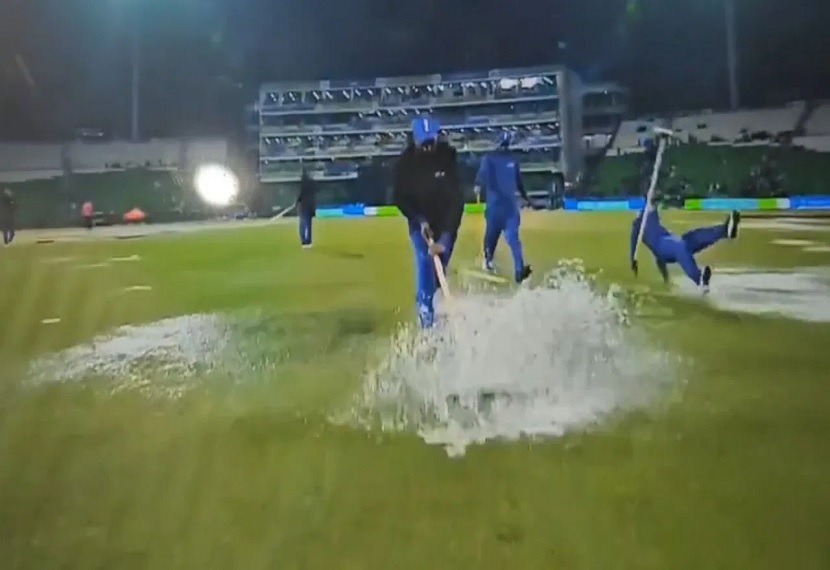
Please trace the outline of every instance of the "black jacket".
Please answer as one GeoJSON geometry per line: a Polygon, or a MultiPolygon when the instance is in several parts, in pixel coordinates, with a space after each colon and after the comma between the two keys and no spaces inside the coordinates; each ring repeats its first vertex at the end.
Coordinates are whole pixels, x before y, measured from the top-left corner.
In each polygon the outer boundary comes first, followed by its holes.
{"type": "Polygon", "coordinates": [[[420,149],[410,145],[401,155],[395,168],[394,185],[394,203],[408,220],[412,229],[418,227],[422,221],[427,221],[437,240],[445,232],[454,237],[460,225],[464,208],[464,200],[458,173],[456,149],[445,142],[439,142],[433,150],[420,149]]]}
{"type": "Polygon", "coordinates": [[[2,220],[3,225],[7,225],[13,222],[15,215],[17,204],[13,196],[3,193],[0,196],[0,220],[2,220]]]}
{"type": "Polygon", "coordinates": [[[309,176],[304,174],[301,179],[297,203],[299,213],[308,216],[315,216],[317,204],[316,199],[316,182],[309,176]]]}

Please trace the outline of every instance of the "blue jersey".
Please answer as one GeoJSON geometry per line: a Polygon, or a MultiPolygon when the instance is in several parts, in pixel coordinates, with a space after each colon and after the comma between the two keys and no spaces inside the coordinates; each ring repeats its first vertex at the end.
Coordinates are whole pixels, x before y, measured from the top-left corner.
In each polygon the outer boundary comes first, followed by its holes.
{"type": "MultiPolygon", "coordinates": [[[[656,208],[649,208],[646,218],[646,223],[643,235],[643,242],[654,255],[657,256],[660,240],[671,233],[661,225],[658,212],[656,208]]],[[[630,254],[630,259],[633,260],[636,246],[642,221],[643,211],[642,209],[633,221],[631,229],[630,254]]]]}
{"type": "Polygon", "coordinates": [[[516,194],[520,194],[526,198],[526,196],[522,182],[519,163],[507,149],[499,149],[482,157],[476,177],[475,185],[483,190],[488,210],[496,210],[506,212],[511,212],[518,209],[516,194]]]}

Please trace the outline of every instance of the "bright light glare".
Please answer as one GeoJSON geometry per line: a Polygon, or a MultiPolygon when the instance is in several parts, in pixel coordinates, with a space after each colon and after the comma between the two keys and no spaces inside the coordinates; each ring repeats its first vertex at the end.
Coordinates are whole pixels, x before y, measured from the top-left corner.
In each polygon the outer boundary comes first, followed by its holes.
{"type": "Polygon", "coordinates": [[[230,169],[218,164],[206,164],[198,167],[194,174],[194,187],[201,198],[207,203],[214,206],[227,206],[235,200],[239,192],[239,182],[237,177],[230,169]]]}

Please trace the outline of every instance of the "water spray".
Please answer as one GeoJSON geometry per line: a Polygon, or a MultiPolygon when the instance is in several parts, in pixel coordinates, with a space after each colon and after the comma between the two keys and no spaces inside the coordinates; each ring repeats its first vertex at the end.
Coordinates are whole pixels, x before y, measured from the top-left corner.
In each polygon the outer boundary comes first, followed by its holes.
{"type": "Polygon", "coordinates": [[[367,374],[362,390],[349,413],[349,421],[371,430],[417,433],[426,443],[443,445],[451,455],[462,455],[468,445],[495,439],[517,439],[523,437],[553,437],[589,427],[621,411],[644,406],[653,400],[673,379],[674,360],[667,354],[651,346],[643,331],[631,326],[626,303],[612,290],[603,292],[579,261],[565,261],[545,277],[543,285],[533,288],[518,288],[509,293],[471,292],[454,295],[452,313],[434,329],[423,331],[405,325],[391,339],[388,352],[379,366],[367,374]]]}

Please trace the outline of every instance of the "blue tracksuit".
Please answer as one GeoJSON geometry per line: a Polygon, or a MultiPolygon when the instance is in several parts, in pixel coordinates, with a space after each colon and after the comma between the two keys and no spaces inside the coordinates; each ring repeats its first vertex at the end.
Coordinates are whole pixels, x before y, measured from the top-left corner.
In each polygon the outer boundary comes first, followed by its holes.
{"type": "MultiPolygon", "coordinates": [[[[671,233],[662,226],[656,209],[650,209],[647,215],[643,238],[643,243],[653,254],[659,270],[664,279],[668,279],[667,264],[672,263],[678,263],[689,278],[698,286],[701,282],[701,270],[697,264],[694,255],[727,237],[727,225],[723,224],[695,229],[688,232],[679,237],[671,233]]],[[[638,215],[632,223],[630,249],[630,261],[633,259],[643,213],[642,209],[638,215]]]]}
{"type": "Polygon", "coordinates": [[[488,264],[492,262],[494,253],[500,236],[503,231],[513,257],[515,274],[519,275],[525,266],[519,232],[521,218],[516,196],[517,192],[527,199],[522,182],[519,164],[507,148],[502,147],[482,157],[474,184],[484,192],[486,204],[485,216],[486,226],[483,246],[485,259],[488,264]]]}

